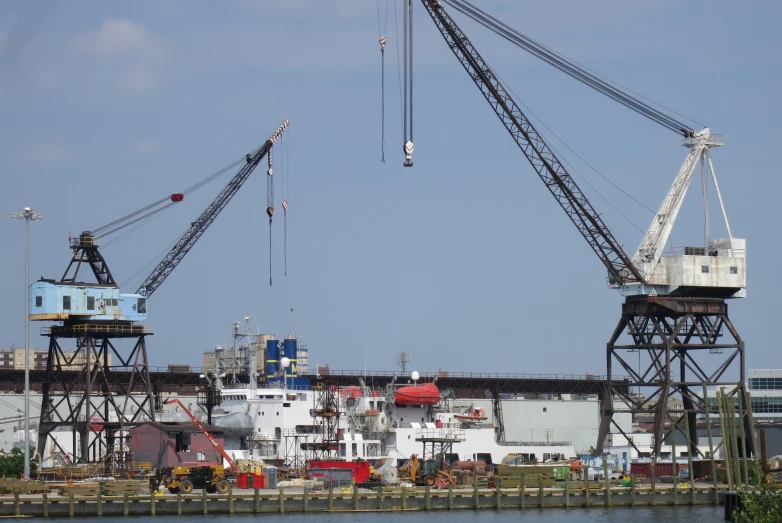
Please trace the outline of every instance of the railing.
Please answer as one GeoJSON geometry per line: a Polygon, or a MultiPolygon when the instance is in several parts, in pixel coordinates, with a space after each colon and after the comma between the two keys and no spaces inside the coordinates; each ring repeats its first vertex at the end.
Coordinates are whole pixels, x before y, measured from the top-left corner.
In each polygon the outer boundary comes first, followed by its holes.
{"type": "MultiPolygon", "coordinates": [[[[541,379],[564,380],[605,380],[605,375],[583,374],[529,374],[507,373],[476,373],[441,371],[435,372],[419,372],[420,380],[438,378],[501,379],[541,379]]],[[[386,377],[397,377],[409,379],[409,375],[396,371],[376,371],[354,370],[329,370],[328,374],[318,375],[323,378],[349,376],[386,377]]],[[[626,376],[618,377],[614,376],[614,381],[617,381],[628,378],[626,376]]]]}
{"type": "Polygon", "coordinates": [[[64,326],[42,327],[40,332],[42,336],[48,336],[54,331],[60,333],[72,332],[77,333],[121,334],[154,334],[154,327],[142,325],[127,325],[109,324],[85,323],[76,325],[64,326]]]}
{"type": "Polygon", "coordinates": [[[416,439],[422,438],[425,439],[445,439],[457,442],[465,440],[465,430],[461,429],[446,429],[434,428],[436,429],[427,428],[425,429],[416,429],[416,439]]]}

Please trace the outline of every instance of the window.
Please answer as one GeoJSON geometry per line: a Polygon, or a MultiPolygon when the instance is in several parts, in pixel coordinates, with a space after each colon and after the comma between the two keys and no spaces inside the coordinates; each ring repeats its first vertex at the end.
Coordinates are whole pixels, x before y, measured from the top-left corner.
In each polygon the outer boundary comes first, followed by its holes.
{"type": "Polygon", "coordinates": [[[87,310],[92,311],[95,309],[95,298],[91,296],[87,296],[87,310]]]}
{"type": "Polygon", "coordinates": [[[543,412],[547,412],[547,408],[545,407],[543,407],[543,412]]]}
{"type": "Polygon", "coordinates": [[[704,273],[709,273],[709,266],[705,265],[702,265],[701,268],[701,272],[704,273]]]}
{"type": "Polygon", "coordinates": [[[730,269],[730,274],[737,274],[738,272],[737,267],[735,266],[731,266],[730,269]]]}
{"type": "Polygon", "coordinates": [[[191,434],[186,434],[180,433],[175,435],[175,452],[189,452],[189,449],[191,441],[191,434]]]}
{"type": "Polygon", "coordinates": [[[138,301],[138,305],[137,312],[140,314],[145,314],[146,312],[146,298],[139,298],[138,301]]]}
{"type": "Polygon", "coordinates": [[[35,301],[35,306],[38,307],[42,307],[42,296],[36,296],[35,301]]]}
{"type": "Polygon", "coordinates": [[[71,297],[69,296],[63,296],[62,302],[63,306],[62,305],[63,310],[70,310],[71,308],[71,297]]]}
{"type": "MultiPolygon", "coordinates": [[[[288,402],[284,403],[283,402],[283,407],[290,407],[291,405],[291,403],[286,403],[288,402]]],[[[278,414],[279,416],[279,411],[278,414]]]]}

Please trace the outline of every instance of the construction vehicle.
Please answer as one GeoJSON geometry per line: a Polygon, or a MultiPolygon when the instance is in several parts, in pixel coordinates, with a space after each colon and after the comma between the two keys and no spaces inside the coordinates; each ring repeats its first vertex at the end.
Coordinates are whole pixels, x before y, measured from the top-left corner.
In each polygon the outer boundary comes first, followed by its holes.
{"type": "Polygon", "coordinates": [[[155,492],[162,486],[168,488],[169,492],[186,494],[190,493],[195,489],[203,489],[210,493],[217,493],[226,494],[230,489],[230,483],[223,465],[215,464],[208,464],[201,462],[183,463],[173,467],[169,467],[158,470],[154,478],[150,479],[150,491],[155,492]]]}
{"type": "Polygon", "coordinates": [[[434,485],[444,486],[449,483],[456,486],[456,481],[454,476],[450,470],[438,466],[435,460],[420,461],[417,454],[413,454],[409,460],[403,466],[398,469],[400,473],[408,472],[407,477],[414,485],[423,486],[436,486],[434,485]]]}
{"type": "Polygon", "coordinates": [[[190,463],[184,463],[178,466],[160,469],[155,477],[156,485],[149,485],[152,491],[157,490],[161,484],[174,493],[181,492],[186,494],[192,492],[193,489],[204,489],[210,493],[218,492],[223,493],[229,492],[230,484],[228,473],[236,474],[237,466],[235,461],[206,429],[202,423],[188,410],[178,398],[167,399],[164,404],[177,404],[207,438],[229,465],[228,471],[222,464],[190,463]]]}

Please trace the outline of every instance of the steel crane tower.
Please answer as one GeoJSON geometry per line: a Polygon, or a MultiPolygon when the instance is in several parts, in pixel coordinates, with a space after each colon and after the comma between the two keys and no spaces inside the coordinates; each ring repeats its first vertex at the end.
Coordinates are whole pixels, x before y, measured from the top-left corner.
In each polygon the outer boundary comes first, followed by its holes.
{"type": "MultiPolygon", "coordinates": [[[[654,457],[659,456],[667,422],[689,435],[690,452],[697,452],[696,414],[713,412],[706,393],[707,387],[723,387],[733,394],[743,394],[745,379],[744,344],[729,318],[726,299],[744,297],[746,288],[745,240],[732,237],[709,153],[710,149],[722,145],[721,136],[711,134],[708,128],[696,132],[624,95],[619,96],[593,78],[585,83],[666,127],[682,135],[690,152],[633,258],[629,257],[552,150],[525,115],[486,62],[438,0],[422,0],[423,5],[447,44],[551,193],[606,268],[610,287],[618,289],[625,299],[620,320],[607,345],[607,372],[608,388],[602,407],[602,416],[596,449],[600,453],[613,427],[633,445],[632,437],[612,417],[617,412],[655,413],[654,457]],[[703,170],[704,196],[708,169],[713,178],[729,238],[713,240],[709,237],[707,220],[705,246],[685,248],[681,253],[662,254],[698,162],[703,170]],[[674,394],[681,396],[684,404],[686,429],[667,411],[667,399],[674,394]],[[648,355],[647,369],[634,369],[625,354],[639,351],[648,355]],[[716,370],[709,371],[702,360],[704,353],[722,355],[716,370]],[[620,383],[626,390],[619,391],[615,367],[630,375],[620,383]],[[649,393],[644,397],[637,397],[625,391],[640,388],[649,393]],[[623,336],[629,339],[629,343],[619,343],[623,336]],[[731,377],[727,371],[739,371],[731,377]]],[[[463,0],[442,0],[523,48],[527,44],[522,35],[463,0]]],[[[574,77],[585,74],[559,56],[553,56],[531,45],[532,52],[574,77]]],[[[748,414],[745,410],[741,416],[748,427],[748,414]]]]}
{"type": "MultiPolygon", "coordinates": [[[[151,327],[140,324],[147,317],[147,300],[179,264],[264,158],[270,154],[273,145],[290,123],[286,120],[263,145],[228,168],[244,164],[150,274],[135,294],[122,294],[99,248],[100,237],[152,216],[156,211],[183,200],[183,194],[174,194],[137,211],[92,231],[86,231],[69,241],[74,255],[60,280],[42,279],[30,285],[30,320],[61,322],[40,331],[49,339],[49,345],[39,427],[38,454],[44,456],[47,442],[62,453],[67,454],[52,435],[53,431],[68,427],[73,433],[73,453],[79,448],[82,462],[105,460],[107,473],[117,472],[124,466],[125,446],[123,441],[129,428],[141,422],[155,419],[155,405],[147,358],[146,337],[154,333],[151,327]],[[79,272],[85,265],[91,269],[95,282],[79,281],[79,272]],[[61,339],[75,339],[75,349],[71,352],[63,351],[61,339]],[[120,348],[121,340],[129,340],[134,343],[129,351],[120,348]]],[[[229,169],[225,168],[206,180],[212,179],[229,169]]],[[[189,190],[202,186],[204,181],[189,190]]]]}

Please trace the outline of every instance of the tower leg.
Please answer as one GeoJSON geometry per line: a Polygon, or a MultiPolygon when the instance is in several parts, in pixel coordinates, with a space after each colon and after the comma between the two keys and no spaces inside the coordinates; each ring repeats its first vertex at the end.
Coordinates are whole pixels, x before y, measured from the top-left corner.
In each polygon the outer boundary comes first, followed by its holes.
{"type": "MultiPolygon", "coordinates": [[[[743,393],[745,380],[744,345],[728,316],[728,307],[724,299],[657,296],[635,296],[626,298],[618,325],[607,345],[607,376],[609,392],[603,402],[601,423],[596,449],[601,453],[612,424],[618,427],[632,423],[632,417],[649,419],[653,424],[654,441],[652,448],[652,457],[658,458],[668,430],[678,430],[677,441],[687,441],[691,453],[698,453],[697,413],[712,410],[707,398],[702,397],[703,384],[709,388],[724,387],[725,391],[743,393]],[[629,353],[637,353],[641,356],[636,363],[629,353]],[[669,400],[681,400],[680,409],[669,400]],[[690,438],[686,437],[685,422],[688,426],[690,438]]],[[[627,444],[615,440],[614,445],[627,444]]]]}
{"type": "Polygon", "coordinates": [[[72,432],[72,448],[81,462],[104,461],[108,467],[107,472],[115,472],[115,466],[121,466],[125,453],[114,454],[115,442],[126,440],[124,431],[144,421],[155,420],[146,350],[145,337],[151,334],[143,325],[113,324],[82,324],[55,326],[48,330],[49,350],[43,388],[42,406],[39,427],[38,452],[42,457],[46,455],[47,443],[57,452],[66,453],[56,436],[66,428],[72,432]],[[71,351],[64,351],[59,344],[61,339],[75,339],[75,348],[71,351]],[[118,341],[136,340],[130,352],[118,349],[118,341]]]}

